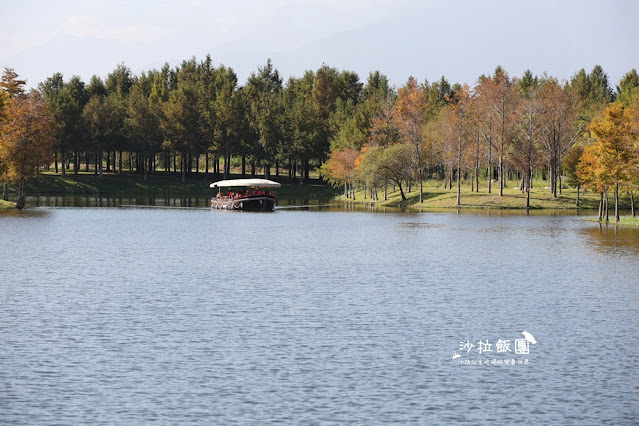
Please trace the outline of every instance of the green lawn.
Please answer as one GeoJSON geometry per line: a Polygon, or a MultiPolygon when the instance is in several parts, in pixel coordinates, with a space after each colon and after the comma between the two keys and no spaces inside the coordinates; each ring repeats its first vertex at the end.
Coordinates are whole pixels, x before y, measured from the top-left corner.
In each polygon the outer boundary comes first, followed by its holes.
{"type": "Polygon", "coordinates": [[[15,202],[11,202],[2,200],[0,200],[0,210],[7,209],[15,209],[15,202]]]}
{"type": "Polygon", "coordinates": [[[626,216],[622,216],[621,215],[619,224],[620,226],[637,227],[639,228],[639,217],[626,216]]]}
{"type": "MultiPolygon", "coordinates": [[[[471,185],[461,187],[461,205],[457,207],[456,200],[457,194],[455,185],[451,190],[443,186],[443,182],[431,181],[424,184],[424,202],[419,204],[419,187],[414,185],[410,193],[404,190],[407,199],[402,201],[399,189],[392,190],[389,186],[388,201],[383,201],[383,191],[378,190],[379,201],[373,201],[361,191],[356,192],[356,202],[369,203],[373,202],[377,205],[404,207],[419,207],[428,209],[463,208],[518,209],[525,209],[526,203],[526,194],[515,188],[519,183],[511,180],[503,191],[503,196],[499,196],[497,185],[493,185],[492,193],[488,193],[486,185],[480,184],[480,192],[471,192],[471,185]]],[[[546,182],[540,181],[535,183],[530,195],[530,209],[576,209],[577,190],[573,188],[562,189],[562,193],[555,198],[550,194],[550,190],[545,188],[546,182]]],[[[598,209],[599,194],[588,191],[585,195],[580,193],[580,209],[598,209]]],[[[630,205],[629,197],[624,194],[621,198],[622,209],[629,209],[630,205]]],[[[352,201],[342,194],[338,200],[352,201]]]]}

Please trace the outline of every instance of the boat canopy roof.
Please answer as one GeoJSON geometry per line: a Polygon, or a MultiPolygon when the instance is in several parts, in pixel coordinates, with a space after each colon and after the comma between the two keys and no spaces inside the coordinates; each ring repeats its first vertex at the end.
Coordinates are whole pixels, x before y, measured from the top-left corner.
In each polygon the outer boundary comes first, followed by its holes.
{"type": "Polygon", "coordinates": [[[252,178],[250,179],[236,179],[224,180],[212,183],[210,186],[211,188],[218,187],[242,187],[265,188],[277,188],[281,187],[280,183],[273,181],[265,179],[252,178]]]}

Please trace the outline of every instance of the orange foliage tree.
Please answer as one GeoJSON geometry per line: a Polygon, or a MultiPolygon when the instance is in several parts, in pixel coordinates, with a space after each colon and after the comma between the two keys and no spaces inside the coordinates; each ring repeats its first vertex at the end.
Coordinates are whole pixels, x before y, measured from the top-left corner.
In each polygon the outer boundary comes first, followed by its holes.
{"type": "Polygon", "coordinates": [[[633,142],[634,150],[634,161],[631,162],[629,169],[629,180],[626,186],[630,193],[631,197],[631,213],[633,217],[636,215],[635,206],[635,193],[639,188],[639,90],[634,88],[633,94],[630,100],[630,104],[624,111],[630,122],[631,137],[633,142]]]}
{"type": "Polygon", "coordinates": [[[25,95],[21,95],[10,98],[5,109],[4,119],[0,128],[0,163],[4,163],[6,168],[6,175],[10,181],[18,182],[18,200],[16,207],[21,210],[25,205],[24,185],[26,180],[35,175],[40,167],[49,164],[52,160],[53,142],[53,124],[46,104],[40,93],[34,90],[25,95]]]}
{"type": "Polygon", "coordinates": [[[601,221],[604,214],[604,193],[607,197],[608,186],[605,177],[605,171],[601,166],[595,145],[590,144],[586,146],[579,160],[576,173],[581,183],[584,187],[595,191],[600,194],[598,217],[598,221],[601,221]]]}
{"type": "Polygon", "coordinates": [[[518,94],[516,90],[516,79],[511,79],[504,70],[499,67],[495,71],[493,78],[486,81],[486,87],[483,92],[485,97],[485,104],[491,117],[490,119],[493,126],[493,133],[496,140],[495,146],[498,156],[498,169],[499,195],[503,197],[503,190],[506,180],[505,175],[506,169],[505,164],[511,144],[515,119],[515,110],[518,99],[518,94]]]}
{"type": "Polygon", "coordinates": [[[587,147],[582,156],[583,160],[580,169],[580,175],[587,181],[592,179],[606,192],[607,188],[614,187],[615,197],[615,221],[619,221],[619,188],[632,180],[633,165],[637,162],[637,155],[633,138],[633,131],[628,115],[624,113],[624,108],[621,104],[612,103],[605,109],[603,117],[593,120],[588,127],[596,139],[595,143],[587,147]]]}
{"type": "Polygon", "coordinates": [[[350,197],[351,193],[354,199],[355,196],[354,185],[355,162],[360,154],[360,152],[351,148],[346,148],[342,150],[332,152],[328,161],[323,164],[320,170],[321,174],[335,187],[344,184],[345,196],[350,197]]]}
{"type": "Polygon", "coordinates": [[[424,144],[424,137],[423,133],[425,122],[424,118],[426,111],[426,101],[424,91],[418,85],[416,80],[411,77],[405,87],[398,89],[398,98],[395,104],[396,113],[395,117],[397,121],[399,132],[404,143],[411,147],[412,153],[411,166],[420,185],[420,191],[419,195],[420,203],[423,203],[423,187],[422,183],[424,164],[423,158],[424,144]]]}

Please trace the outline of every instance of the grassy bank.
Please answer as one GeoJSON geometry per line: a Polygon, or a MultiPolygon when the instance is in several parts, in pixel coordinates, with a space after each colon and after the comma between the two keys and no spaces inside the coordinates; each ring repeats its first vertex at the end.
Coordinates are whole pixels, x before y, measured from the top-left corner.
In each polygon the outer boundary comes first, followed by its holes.
{"type": "MultiPolygon", "coordinates": [[[[452,189],[445,188],[442,182],[432,181],[424,184],[424,202],[420,204],[419,199],[419,187],[414,184],[410,193],[405,190],[406,200],[402,200],[399,189],[390,187],[386,201],[383,200],[383,191],[378,190],[379,200],[375,201],[370,199],[370,194],[360,191],[356,192],[355,203],[375,203],[375,205],[397,207],[420,207],[426,209],[467,208],[505,209],[525,209],[526,203],[526,194],[515,188],[519,183],[515,181],[509,182],[503,192],[503,196],[499,196],[497,185],[493,185],[492,193],[488,193],[486,186],[480,185],[480,192],[472,192],[470,187],[463,186],[461,192],[461,205],[457,207],[457,194],[455,185],[452,189]]],[[[545,188],[546,182],[540,181],[535,183],[530,196],[530,209],[576,209],[577,190],[573,188],[562,189],[562,193],[555,198],[550,194],[550,190],[545,188]]],[[[583,192],[579,195],[580,201],[579,209],[598,209],[599,194],[588,191],[584,196],[583,192]]],[[[630,209],[630,201],[628,196],[623,195],[620,200],[622,209],[630,209]]],[[[342,193],[338,199],[344,201],[353,201],[352,197],[347,199],[342,193]]]]}
{"type": "Polygon", "coordinates": [[[15,202],[11,202],[2,200],[0,200],[0,210],[9,209],[15,209],[15,202]]]}
{"type": "MultiPolygon", "coordinates": [[[[27,195],[32,196],[60,195],[141,196],[174,197],[212,197],[213,191],[209,186],[212,181],[219,180],[210,176],[205,180],[203,173],[198,176],[192,176],[185,184],[180,183],[180,177],[163,175],[149,176],[147,181],[136,175],[119,175],[105,174],[101,180],[96,174],[68,174],[64,177],[54,174],[43,174],[27,182],[25,190],[27,195]]],[[[307,198],[332,198],[335,194],[334,190],[318,181],[311,181],[310,183],[301,185],[297,182],[291,183],[285,179],[273,178],[283,184],[278,191],[279,196],[284,197],[307,198]]],[[[231,176],[231,178],[238,178],[241,176],[231,176]]]]}
{"type": "MultiPolygon", "coordinates": [[[[608,226],[617,226],[626,227],[639,228],[639,217],[625,216],[620,216],[620,220],[619,223],[615,223],[614,212],[609,217],[609,222],[605,222],[605,220],[602,220],[601,224],[608,226]]],[[[597,217],[593,217],[587,220],[593,222],[597,222],[597,217]]]]}
{"type": "Polygon", "coordinates": [[[619,226],[623,226],[639,228],[639,217],[625,216],[621,216],[620,219],[619,226]]]}

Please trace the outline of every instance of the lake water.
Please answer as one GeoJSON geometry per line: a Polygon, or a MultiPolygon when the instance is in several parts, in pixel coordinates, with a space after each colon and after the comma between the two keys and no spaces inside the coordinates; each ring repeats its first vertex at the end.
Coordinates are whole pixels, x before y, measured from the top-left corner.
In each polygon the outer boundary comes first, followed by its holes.
{"type": "Polygon", "coordinates": [[[293,423],[338,424],[419,423],[637,424],[639,409],[639,229],[602,228],[580,216],[488,212],[476,213],[385,213],[352,211],[348,208],[281,209],[273,213],[211,211],[207,209],[91,208],[45,208],[0,214],[0,424],[236,424],[293,423]],[[523,330],[534,336],[535,344],[524,339],[523,330]]]}

